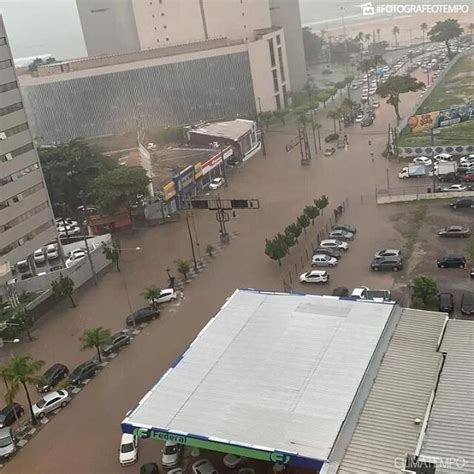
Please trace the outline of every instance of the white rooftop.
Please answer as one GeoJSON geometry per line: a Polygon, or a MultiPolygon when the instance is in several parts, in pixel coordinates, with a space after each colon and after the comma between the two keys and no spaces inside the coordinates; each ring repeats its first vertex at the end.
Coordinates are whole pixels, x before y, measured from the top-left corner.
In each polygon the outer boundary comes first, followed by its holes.
{"type": "Polygon", "coordinates": [[[393,304],[347,300],[326,296],[266,293],[249,290],[237,290],[217,314],[201,332],[176,365],[168,371],[124,421],[136,427],[155,428],[219,439],[230,444],[243,444],[295,453],[300,456],[321,460],[327,459],[393,308],[393,304]]]}
{"type": "Polygon", "coordinates": [[[250,120],[240,119],[236,119],[231,121],[209,123],[201,127],[190,130],[190,133],[193,133],[225,138],[233,140],[237,140],[254,127],[254,122],[250,120]]]}

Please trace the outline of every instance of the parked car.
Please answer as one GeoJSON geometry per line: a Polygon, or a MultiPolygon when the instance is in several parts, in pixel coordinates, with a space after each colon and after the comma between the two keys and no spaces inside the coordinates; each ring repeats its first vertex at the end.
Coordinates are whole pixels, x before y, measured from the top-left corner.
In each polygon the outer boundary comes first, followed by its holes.
{"type": "Polygon", "coordinates": [[[334,267],[336,266],[338,262],[336,258],[331,257],[327,255],[319,255],[317,254],[312,256],[312,266],[330,267],[334,267]]]}
{"type": "Polygon", "coordinates": [[[368,116],[366,115],[361,122],[361,126],[363,127],[367,127],[373,124],[374,123],[374,119],[373,116],[368,116]]]}
{"type": "Polygon", "coordinates": [[[327,147],[324,152],[324,156],[331,156],[336,152],[336,148],[334,147],[327,147]]]}
{"type": "Polygon", "coordinates": [[[442,192],[459,192],[466,191],[467,189],[467,187],[463,185],[459,184],[453,184],[447,187],[444,187],[439,190],[442,192]]]}
{"type": "Polygon", "coordinates": [[[126,326],[132,326],[146,322],[153,320],[151,319],[156,319],[160,316],[160,311],[152,307],[146,307],[142,308],[127,316],[126,321],[126,326]]]}
{"type": "Polygon", "coordinates": [[[454,301],[453,294],[444,292],[446,293],[440,293],[438,296],[438,308],[440,312],[452,313],[454,310],[454,301]]]}
{"type": "Polygon", "coordinates": [[[329,142],[335,141],[339,138],[339,134],[335,133],[332,133],[325,137],[325,142],[327,143],[331,143],[329,142]]]}
{"type": "Polygon", "coordinates": [[[56,363],[47,369],[43,375],[43,383],[37,385],[37,389],[40,393],[44,393],[48,392],[54,388],[59,382],[66,378],[69,374],[69,369],[65,365],[60,363],[56,363]]]}
{"type": "Polygon", "coordinates": [[[467,292],[462,294],[461,299],[461,310],[462,314],[470,316],[474,316],[474,294],[472,293],[467,293],[467,292]]]}
{"type": "Polygon", "coordinates": [[[332,230],[342,230],[348,232],[349,232],[355,235],[357,232],[356,226],[355,228],[354,226],[347,224],[338,224],[334,226],[333,225],[332,230]]]}
{"type": "Polygon", "coordinates": [[[439,268],[460,268],[464,269],[466,266],[466,259],[464,256],[460,255],[448,255],[437,260],[437,264],[439,268]]]}
{"type": "Polygon", "coordinates": [[[235,468],[237,467],[244,462],[245,462],[245,458],[242,457],[234,454],[226,454],[223,459],[224,466],[230,468],[235,468]]]}
{"type": "Polygon", "coordinates": [[[162,466],[166,468],[172,468],[178,465],[180,461],[182,453],[182,445],[171,441],[166,441],[166,442],[162,450],[162,466]]]}
{"type": "Polygon", "coordinates": [[[458,170],[460,172],[464,172],[469,173],[474,172],[474,163],[472,162],[465,162],[460,164],[459,163],[458,170]]]}
{"type": "Polygon", "coordinates": [[[451,202],[450,205],[453,209],[464,208],[474,208],[474,198],[470,198],[468,197],[466,198],[462,198],[451,202]]]}
{"type": "Polygon", "coordinates": [[[32,407],[35,417],[40,418],[44,417],[48,413],[61,407],[64,407],[70,402],[71,398],[66,390],[59,390],[50,393],[46,395],[35,403],[32,407]]]}
{"type": "Polygon", "coordinates": [[[202,460],[197,461],[192,465],[192,469],[194,474],[218,474],[218,472],[214,467],[209,460],[205,459],[200,459],[202,460]]]}
{"type": "Polygon", "coordinates": [[[10,427],[0,428],[0,458],[7,458],[11,456],[15,453],[16,449],[15,439],[13,435],[12,431],[10,427]]]}
{"type": "Polygon", "coordinates": [[[225,182],[224,178],[220,177],[212,179],[209,185],[209,188],[213,190],[217,189],[221,187],[225,184],[225,182]]]}
{"type": "Polygon", "coordinates": [[[336,249],[344,251],[348,250],[349,246],[347,242],[343,242],[339,240],[333,239],[328,239],[320,242],[319,246],[323,248],[327,248],[336,249]]]}
{"type": "Polygon", "coordinates": [[[352,241],[354,238],[354,234],[351,233],[344,230],[333,230],[329,233],[328,238],[331,239],[335,239],[343,241],[352,241]]]}
{"type": "Polygon", "coordinates": [[[16,402],[13,403],[13,404],[5,406],[0,412],[0,428],[4,428],[9,426],[15,422],[17,418],[21,418],[24,413],[24,409],[22,405],[16,402]]]}
{"type": "Polygon", "coordinates": [[[462,226],[454,225],[441,229],[437,234],[441,237],[455,237],[466,238],[470,236],[470,229],[462,226]]]}
{"type": "Polygon", "coordinates": [[[21,260],[16,263],[16,267],[18,271],[22,272],[30,269],[29,263],[27,259],[23,259],[25,260],[21,260]]]}
{"type": "Polygon", "coordinates": [[[433,158],[438,161],[453,161],[453,155],[448,153],[440,153],[436,155],[433,158]]]}
{"type": "Polygon", "coordinates": [[[342,257],[342,253],[340,250],[329,248],[323,248],[319,247],[313,251],[313,255],[319,254],[320,255],[326,255],[334,258],[339,259],[342,257]]]}
{"type": "Polygon", "coordinates": [[[185,471],[180,467],[173,469],[167,472],[167,474],[185,474],[185,471]]]}
{"type": "Polygon", "coordinates": [[[102,354],[106,356],[116,351],[122,347],[126,345],[130,344],[131,339],[129,335],[123,332],[115,333],[111,338],[111,343],[101,347],[102,354]]]}
{"type": "Polygon", "coordinates": [[[474,182],[474,173],[468,173],[463,176],[463,181],[466,182],[474,182]]]}
{"type": "Polygon", "coordinates": [[[58,244],[54,243],[53,244],[49,244],[46,248],[46,255],[48,260],[53,260],[59,258],[58,244]]]}
{"type": "Polygon", "coordinates": [[[307,272],[300,275],[299,279],[301,283],[327,283],[329,280],[329,274],[325,271],[316,270],[312,270],[312,271],[307,272]]]}
{"type": "Polygon", "coordinates": [[[374,258],[375,259],[381,258],[384,257],[396,257],[401,258],[402,254],[401,255],[401,250],[397,249],[382,249],[375,253],[374,258]]]}
{"type": "Polygon", "coordinates": [[[364,286],[360,286],[362,287],[355,287],[350,296],[358,299],[367,299],[367,291],[369,291],[369,288],[364,286]]]}
{"type": "Polygon", "coordinates": [[[362,113],[358,113],[356,116],[355,121],[356,123],[360,123],[363,120],[364,116],[362,113]]]}
{"type": "Polygon", "coordinates": [[[348,297],[349,295],[349,289],[345,287],[337,287],[333,290],[332,295],[333,296],[344,297],[348,297]]]}
{"type": "Polygon", "coordinates": [[[85,380],[90,378],[94,376],[98,370],[98,366],[97,362],[93,361],[88,361],[81,364],[73,370],[70,374],[68,378],[69,383],[74,384],[72,385],[77,385],[81,383],[85,380]]]}
{"type": "Polygon", "coordinates": [[[412,161],[413,163],[418,164],[422,164],[426,166],[431,166],[433,163],[431,159],[427,157],[423,156],[419,156],[421,157],[415,157],[412,161]]]}
{"type": "Polygon", "coordinates": [[[154,300],[149,300],[149,304],[151,305],[156,304],[160,304],[176,300],[177,296],[176,291],[172,288],[167,288],[169,289],[164,289],[160,291],[160,296],[157,298],[152,299],[154,300]]]}
{"type": "Polygon", "coordinates": [[[393,257],[382,257],[374,259],[370,266],[373,271],[383,271],[385,270],[398,271],[403,268],[403,264],[400,258],[391,256],[393,257]]]}
{"type": "Polygon", "coordinates": [[[121,465],[130,465],[135,463],[138,459],[138,439],[136,435],[131,434],[127,433],[123,433],[121,439],[120,447],[119,452],[119,461],[121,465]]]}
{"type": "Polygon", "coordinates": [[[46,260],[46,256],[45,256],[43,248],[41,248],[36,250],[35,251],[33,255],[33,256],[35,263],[40,264],[45,262],[46,260]]]}
{"type": "Polygon", "coordinates": [[[153,462],[148,463],[144,464],[140,467],[140,474],[160,474],[160,472],[159,468],[157,464],[153,462]]]}

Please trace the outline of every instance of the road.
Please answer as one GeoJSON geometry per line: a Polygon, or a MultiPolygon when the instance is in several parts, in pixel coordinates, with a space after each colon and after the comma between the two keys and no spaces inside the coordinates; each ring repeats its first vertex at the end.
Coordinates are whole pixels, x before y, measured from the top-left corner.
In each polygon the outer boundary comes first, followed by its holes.
{"type": "MultiPolygon", "coordinates": [[[[229,224],[229,230],[239,232],[237,236],[184,291],[184,299],[174,313],[166,309],[159,320],[152,323],[80,393],[78,397],[43,429],[3,470],[7,473],[70,473],[74,474],[123,472],[117,461],[121,421],[127,411],[135,405],[236,288],[243,287],[283,290],[283,281],[315,239],[316,231],[322,228],[336,204],[348,197],[349,207],[343,220],[358,227],[357,239],[337,269],[331,270],[331,285],[327,287],[304,287],[295,282],[292,289],[320,293],[341,285],[352,287],[362,284],[393,288],[394,276],[373,274],[367,269],[371,256],[379,247],[400,244],[400,236],[392,226],[393,207],[375,206],[374,187],[385,182],[387,170],[394,180],[400,165],[387,163],[380,155],[385,145],[387,123],[394,120],[393,109],[382,102],[375,125],[364,129],[357,124],[347,129],[350,145],[348,151],[340,150],[331,158],[316,157],[309,166],[301,167],[298,150],[286,154],[283,147],[295,132],[293,126],[272,128],[267,135],[267,157],[257,156],[230,175],[228,188],[220,192],[222,196],[257,198],[262,202],[260,211],[239,211],[229,224]],[[304,207],[323,194],[329,195],[330,205],[323,217],[319,218],[280,267],[263,254],[264,242],[296,219],[304,207]],[[375,161],[370,160],[369,138],[375,153],[375,161]]],[[[175,269],[175,259],[192,257],[185,222],[178,223],[137,231],[123,240],[122,247],[133,249],[138,246],[143,250],[123,251],[121,274],[112,269],[100,281],[97,287],[91,286],[78,292],[76,310],[60,304],[42,318],[34,330],[35,341],[8,348],[44,360],[47,365],[60,360],[71,368],[94,355],[94,351],[81,352],[78,339],[84,328],[98,326],[119,330],[124,327],[124,320],[129,311],[127,292],[133,309],[143,306],[142,290],[153,284],[164,286],[167,280],[165,268],[175,269]]],[[[207,211],[195,211],[194,221],[201,250],[217,240],[217,223],[213,214],[207,211]]],[[[140,462],[128,472],[138,472],[141,463],[160,458],[159,446],[152,443],[142,443],[140,462]]],[[[322,117],[317,120],[324,124],[324,137],[332,128],[332,124],[322,117]]],[[[415,98],[403,97],[402,110],[415,98]]],[[[9,355],[5,347],[3,355],[9,355]]]]}

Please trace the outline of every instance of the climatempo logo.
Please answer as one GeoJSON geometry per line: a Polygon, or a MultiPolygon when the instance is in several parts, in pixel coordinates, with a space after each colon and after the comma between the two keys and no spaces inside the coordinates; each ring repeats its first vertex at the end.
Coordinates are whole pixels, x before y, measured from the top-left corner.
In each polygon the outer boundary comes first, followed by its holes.
{"type": "Polygon", "coordinates": [[[434,13],[469,13],[469,5],[465,4],[420,4],[416,3],[398,4],[381,4],[374,6],[372,2],[367,2],[359,5],[362,11],[362,14],[366,16],[372,16],[378,14],[414,14],[419,13],[423,14],[434,13]]]}

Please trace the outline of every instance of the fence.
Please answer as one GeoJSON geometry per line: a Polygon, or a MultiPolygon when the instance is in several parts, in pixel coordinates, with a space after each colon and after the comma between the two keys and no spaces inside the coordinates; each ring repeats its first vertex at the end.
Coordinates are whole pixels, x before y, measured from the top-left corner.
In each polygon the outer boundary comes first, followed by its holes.
{"type": "Polygon", "coordinates": [[[440,192],[436,193],[426,192],[426,187],[424,187],[425,192],[419,192],[413,193],[405,192],[405,188],[399,189],[400,193],[398,195],[395,190],[386,191],[385,193],[377,192],[377,204],[387,204],[401,202],[407,202],[421,200],[450,199],[457,199],[463,197],[474,197],[474,191],[456,192],[440,192]]]}
{"type": "Polygon", "coordinates": [[[474,144],[472,145],[460,145],[440,146],[436,146],[404,147],[398,148],[400,158],[410,158],[421,155],[431,157],[436,154],[443,153],[447,153],[455,155],[466,155],[474,153],[474,144]]]}

